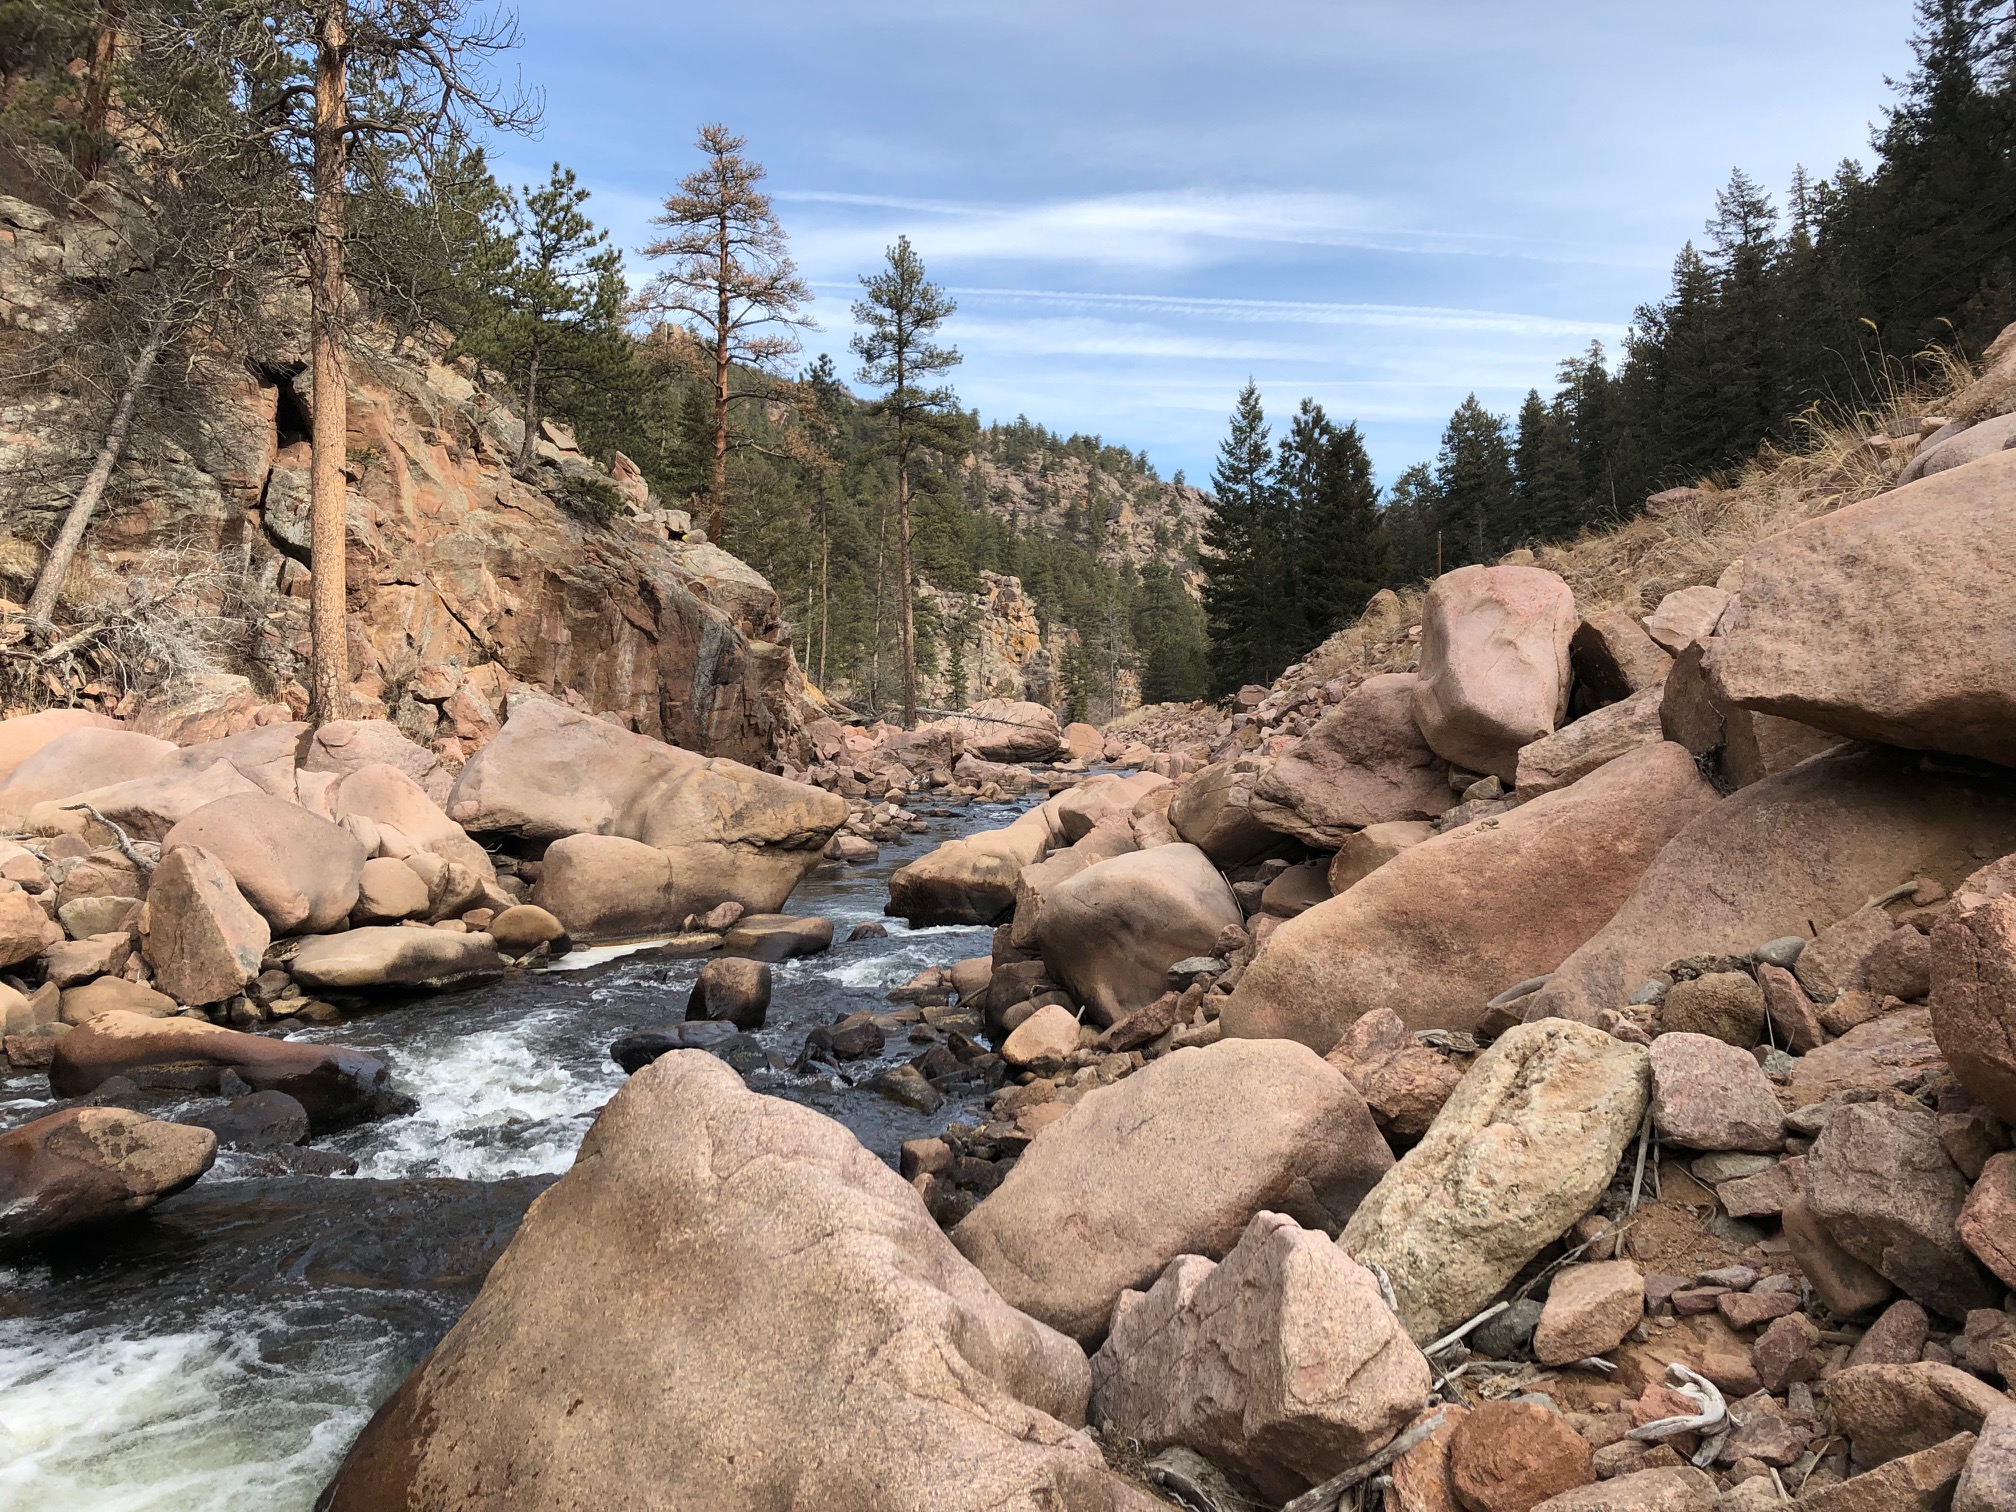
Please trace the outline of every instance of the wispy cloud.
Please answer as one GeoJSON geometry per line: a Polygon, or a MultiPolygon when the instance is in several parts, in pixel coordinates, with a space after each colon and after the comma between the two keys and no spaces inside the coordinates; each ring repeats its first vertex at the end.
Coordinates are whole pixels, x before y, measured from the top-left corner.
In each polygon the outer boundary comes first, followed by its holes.
{"type": "MultiPolygon", "coordinates": [[[[954,286],[948,292],[966,302],[1031,304],[1041,307],[1110,311],[1251,324],[1257,323],[1446,332],[1484,332],[1560,340],[1619,340],[1627,328],[1614,322],[1455,307],[1371,303],[1176,296],[1166,294],[954,286]]],[[[855,291],[858,285],[821,279],[815,288],[855,291]]]]}
{"type": "Polygon", "coordinates": [[[1647,264],[1647,254],[1496,232],[1418,227],[1375,200],[1343,193],[1266,191],[1226,193],[1192,189],[1017,203],[995,203],[818,190],[779,190],[778,201],[839,211],[797,232],[807,265],[822,269],[874,259],[899,230],[911,233],[933,259],[1072,263],[1148,269],[1192,268],[1249,258],[1256,247],[1349,249],[1425,256],[1517,258],[1543,262],[1635,267],[1647,264]]]}

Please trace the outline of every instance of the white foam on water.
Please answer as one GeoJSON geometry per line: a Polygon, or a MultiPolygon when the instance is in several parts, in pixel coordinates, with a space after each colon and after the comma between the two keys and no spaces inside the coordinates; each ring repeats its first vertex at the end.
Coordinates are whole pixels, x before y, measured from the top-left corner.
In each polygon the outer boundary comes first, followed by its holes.
{"type": "Polygon", "coordinates": [[[885,947],[873,954],[852,959],[836,953],[804,958],[784,964],[783,973],[787,981],[801,974],[831,982],[848,989],[882,992],[902,985],[928,967],[942,965],[964,954],[985,954],[985,945],[991,938],[991,931],[970,926],[940,926],[899,935],[893,932],[885,947]],[[971,951],[948,950],[948,937],[970,936],[975,943],[971,951]]]}
{"type": "Polygon", "coordinates": [[[548,960],[533,969],[538,973],[559,973],[583,970],[631,955],[658,949],[666,943],[665,937],[595,946],[576,947],[566,955],[548,960]]]}
{"type": "Polygon", "coordinates": [[[448,1176],[483,1180],[566,1171],[594,1112],[612,1096],[624,1077],[615,1064],[597,1060],[590,1068],[569,1067],[528,1042],[529,1019],[522,1028],[450,1035],[435,1043],[403,1045],[392,1052],[394,1086],[417,1097],[421,1108],[412,1115],[367,1128],[368,1147],[351,1149],[359,1160],[359,1176],[389,1178],[448,1176]]]}
{"type": "Polygon", "coordinates": [[[15,1512],[290,1512],[308,1508],[382,1392],[395,1341],[362,1337],[342,1341],[318,1370],[283,1369],[262,1360],[246,1320],[218,1318],[216,1326],[130,1339],[104,1330],[65,1332],[61,1323],[8,1324],[0,1333],[0,1506],[15,1512]]]}

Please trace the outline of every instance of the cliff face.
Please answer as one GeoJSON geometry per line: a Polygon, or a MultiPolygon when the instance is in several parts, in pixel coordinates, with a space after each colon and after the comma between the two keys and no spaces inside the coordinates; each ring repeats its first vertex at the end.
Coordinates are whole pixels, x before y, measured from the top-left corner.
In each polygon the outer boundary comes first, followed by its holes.
{"type": "MultiPolygon", "coordinates": [[[[806,691],[771,587],[741,561],[687,534],[687,516],[661,507],[621,457],[607,473],[581,456],[564,427],[546,426],[532,477],[511,473],[523,426],[468,361],[443,362],[451,338],[435,331],[398,348],[379,332],[362,334],[352,371],[348,455],[350,652],[360,716],[390,717],[454,762],[486,738],[512,685],[531,685],[640,731],[693,749],[758,763],[797,755],[806,691]]],[[[211,701],[302,703],[308,642],[308,385],[297,324],[282,317],[249,361],[211,350],[184,361],[145,409],[113,491],[69,583],[65,606],[78,624],[163,603],[162,623],[208,627],[186,660],[174,646],[115,666],[93,685],[108,704],[138,681],[142,702],[191,698],[189,679],[164,687],[164,662],[198,669],[211,701]]],[[[0,591],[25,599],[47,539],[89,465],[109,402],[32,381],[7,394],[0,408],[0,471],[10,498],[0,529],[0,591]]],[[[20,342],[59,341],[81,291],[72,250],[84,237],[78,226],[16,201],[0,201],[0,317],[20,342]]]]}
{"type": "Polygon", "coordinates": [[[1178,574],[1194,597],[1202,585],[1189,547],[1199,538],[1208,515],[1207,496],[1196,487],[1151,476],[1132,463],[1115,460],[1127,454],[1108,447],[1097,452],[1069,443],[1019,447],[1011,440],[983,445],[966,464],[972,474],[972,495],[985,509],[1024,533],[1041,531],[1056,539],[1079,538],[1108,565],[1132,564],[1136,569],[1158,560],[1178,574]]]}

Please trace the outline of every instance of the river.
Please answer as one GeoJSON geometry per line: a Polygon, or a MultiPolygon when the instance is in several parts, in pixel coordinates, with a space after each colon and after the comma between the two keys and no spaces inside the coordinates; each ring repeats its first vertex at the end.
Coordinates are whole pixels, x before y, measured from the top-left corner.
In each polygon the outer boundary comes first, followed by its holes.
{"type": "MultiPolygon", "coordinates": [[[[204,1180],[142,1219],[91,1234],[0,1271],[0,1508],[7,1512],[290,1512],[307,1508],[368,1416],[459,1316],[536,1193],[567,1168],[584,1132],[624,1078],[606,1048],[620,1033],[678,1023],[701,961],[602,947],[476,990],[424,999],[303,1033],[378,1054],[418,1111],[318,1141],[357,1160],[356,1177],[259,1176],[246,1156],[225,1153],[204,1180]]],[[[777,965],[768,1025],[758,1035],[772,1063],[749,1074],[752,1086],[820,1108],[892,1162],[898,1144],[974,1112],[971,1097],[923,1115],[831,1076],[790,1070],[808,1029],[860,1008],[889,1009],[886,993],[925,967],[988,951],[986,928],[909,929],[888,919],[888,938],[841,944],[855,923],[881,918],[890,871],[947,838],[1008,822],[1021,805],[973,805],[861,867],[821,866],[786,907],[835,920],[833,951],[777,965]]],[[[0,1125],[12,1126],[52,1109],[43,1073],[0,1080],[0,1125]]],[[[891,1034],[883,1057],[844,1068],[854,1082],[911,1057],[918,1048],[891,1034]]]]}

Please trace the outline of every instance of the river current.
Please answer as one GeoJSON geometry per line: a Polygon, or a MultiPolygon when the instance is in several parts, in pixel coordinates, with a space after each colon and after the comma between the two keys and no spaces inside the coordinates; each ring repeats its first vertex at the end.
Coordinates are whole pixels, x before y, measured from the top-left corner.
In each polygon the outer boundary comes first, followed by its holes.
{"type": "MultiPolygon", "coordinates": [[[[701,963],[628,946],[583,949],[543,970],[302,1031],[301,1037],[340,1042],[381,1056],[418,1111],[317,1141],[358,1161],[354,1178],[261,1174],[256,1158],[226,1151],[200,1183],[138,1220],[87,1235],[0,1270],[0,1512],[297,1512],[307,1508],[368,1416],[464,1310],[533,1197],[568,1167],[584,1132],[624,1079],[607,1048],[621,1033],[676,1024],[701,963]]],[[[974,805],[860,867],[822,866],[801,885],[786,908],[835,920],[833,950],[775,966],[773,1002],[760,1039],[772,1063],[749,1074],[751,1086],[819,1108],[893,1162],[897,1145],[974,1112],[974,1102],[955,1100],[925,1116],[854,1085],[920,1049],[891,1033],[883,1057],[824,1072],[791,1069],[808,1029],[860,1008],[889,1010],[886,994],[925,967],[988,951],[991,932],[981,928],[910,929],[890,918],[887,938],[841,944],[856,923],[881,918],[890,871],[947,838],[1008,822],[1020,806],[974,805]]],[[[0,1079],[0,1127],[53,1110],[44,1073],[0,1079]]]]}

